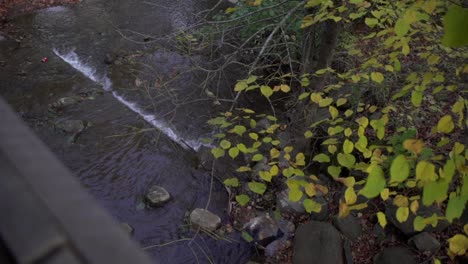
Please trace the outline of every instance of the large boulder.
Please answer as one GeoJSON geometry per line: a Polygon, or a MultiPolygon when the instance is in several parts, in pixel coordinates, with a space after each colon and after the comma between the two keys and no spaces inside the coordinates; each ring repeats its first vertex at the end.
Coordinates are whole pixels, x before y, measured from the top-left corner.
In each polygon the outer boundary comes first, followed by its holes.
{"type": "Polygon", "coordinates": [[[220,227],[221,223],[221,221],[220,217],[216,215],[205,209],[200,208],[196,208],[191,212],[190,217],[190,221],[191,225],[195,228],[200,228],[209,230],[213,231],[220,227]]]}
{"type": "Polygon", "coordinates": [[[439,241],[434,237],[430,234],[426,232],[422,232],[422,233],[416,235],[409,239],[409,244],[414,245],[418,250],[423,251],[437,251],[440,247],[441,246],[439,241]]]}
{"type": "MultiPolygon", "coordinates": [[[[390,204],[386,206],[386,215],[389,220],[395,227],[408,236],[413,235],[418,232],[414,230],[413,225],[414,220],[416,216],[411,212],[410,213],[408,218],[405,222],[401,223],[396,219],[396,212],[398,208],[396,205],[390,204]]],[[[443,218],[444,214],[437,206],[433,205],[429,207],[422,206],[418,209],[417,214],[422,217],[429,217],[435,214],[443,218]]],[[[427,225],[422,231],[433,232],[437,232],[445,230],[449,226],[449,222],[446,220],[439,220],[436,228],[431,225],[427,225]]]]}
{"type": "Polygon", "coordinates": [[[145,199],[149,206],[155,207],[159,207],[168,202],[171,198],[171,197],[167,190],[162,187],[155,185],[148,190],[148,191],[145,196],[145,199]]]}
{"type": "Polygon", "coordinates": [[[414,256],[411,251],[406,248],[400,247],[392,247],[384,249],[381,253],[380,253],[374,257],[374,264],[416,264],[416,261],[414,256]]]}
{"type": "Polygon", "coordinates": [[[282,235],[282,232],[281,232],[277,222],[267,214],[267,215],[255,217],[245,224],[243,229],[251,235],[255,241],[264,246],[267,245],[282,235]]]}
{"type": "Polygon", "coordinates": [[[349,239],[353,241],[357,239],[362,233],[362,228],[360,224],[358,219],[351,215],[349,215],[345,217],[336,217],[333,219],[333,223],[338,230],[349,239]]]}
{"type": "Polygon", "coordinates": [[[331,224],[324,222],[311,221],[298,227],[295,234],[293,262],[295,264],[309,264],[313,263],[328,264],[344,264],[342,242],[340,234],[331,224]]]}

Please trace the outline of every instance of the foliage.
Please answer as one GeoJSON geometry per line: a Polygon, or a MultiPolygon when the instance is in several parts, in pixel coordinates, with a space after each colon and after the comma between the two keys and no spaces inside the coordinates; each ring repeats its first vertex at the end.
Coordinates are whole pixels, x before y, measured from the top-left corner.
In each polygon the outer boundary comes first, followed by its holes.
{"type": "MultiPolygon", "coordinates": [[[[468,200],[468,150],[462,140],[468,126],[465,78],[468,72],[466,43],[468,36],[460,31],[466,28],[466,10],[453,2],[437,0],[422,1],[412,0],[394,2],[354,0],[337,3],[329,0],[309,0],[303,5],[306,11],[313,7],[313,12],[302,12],[301,28],[313,27],[322,22],[331,20],[346,25],[361,26],[358,36],[345,44],[346,50],[358,63],[341,71],[332,66],[317,71],[311,75],[295,75],[301,81],[298,86],[284,83],[273,85],[264,82],[262,77],[251,75],[235,84],[235,92],[258,91],[271,105],[271,99],[279,94],[297,95],[297,101],[316,111],[326,111],[328,115],[305,126],[304,139],[321,138],[321,149],[309,158],[295,146],[282,142],[279,133],[288,126],[274,115],[260,114],[251,109],[242,108],[222,114],[209,122],[227,133],[222,135],[214,154],[216,158],[222,157],[227,149],[230,159],[239,159],[243,164],[238,169],[238,173],[249,173],[255,179],[247,185],[255,195],[261,195],[269,190],[275,181],[285,182],[289,189],[289,200],[298,201],[305,197],[303,204],[308,213],[320,210],[313,198],[320,192],[328,191],[306,167],[319,165],[334,180],[345,188],[339,207],[339,216],[346,216],[352,210],[367,208],[367,203],[357,203],[359,195],[397,206],[395,218],[400,222],[405,222],[412,216],[415,231],[422,231],[429,225],[435,226],[442,220],[452,222],[461,217],[468,200]],[[382,106],[371,101],[354,103],[349,87],[389,88],[391,99],[382,106]],[[436,204],[445,209],[445,215],[420,216],[420,208],[436,204]],[[326,75],[329,81],[323,90],[315,90],[310,80],[326,75]],[[254,169],[259,162],[265,165],[259,170],[254,169]]],[[[448,256],[464,255],[468,246],[466,235],[459,234],[449,239],[448,256]]],[[[381,226],[386,227],[388,216],[379,211],[376,215],[381,226]]],[[[256,1],[252,8],[261,7],[263,1],[256,1]]],[[[237,9],[228,11],[234,13],[242,9],[240,4],[237,9]]]]}

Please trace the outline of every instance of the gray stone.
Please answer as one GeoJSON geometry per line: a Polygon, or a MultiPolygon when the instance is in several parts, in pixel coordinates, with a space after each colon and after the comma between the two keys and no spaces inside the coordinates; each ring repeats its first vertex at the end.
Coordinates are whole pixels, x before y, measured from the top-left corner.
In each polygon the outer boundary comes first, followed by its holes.
{"type": "Polygon", "coordinates": [[[412,237],[409,241],[409,243],[415,246],[418,250],[423,251],[437,251],[440,247],[441,246],[439,241],[430,234],[426,232],[422,232],[422,233],[416,235],[412,237]]]}
{"type": "Polygon", "coordinates": [[[53,109],[57,109],[69,106],[77,103],[81,101],[81,97],[77,96],[71,96],[69,97],[64,97],[59,99],[55,102],[49,105],[49,107],[53,109]]]}
{"type": "Polygon", "coordinates": [[[293,261],[294,264],[308,264],[312,263],[329,264],[343,264],[344,260],[342,254],[342,243],[340,234],[331,224],[324,222],[311,221],[298,227],[295,237],[293,261]]]}
{"type": "MultiPolygon", "coordinates": [[[[388,204],[386,208],[386,215],[388,219],[394,226],[405,234],[405,235],[410,236],[417,233],[413,227],[413,223],[416,216],[412,212],[411,211],[408,218],[406,222],[400,223],[396,218],[396,211],[398,207],[392,204],[388,204]]],[[[420,206],[418,210],[418,216],[425,217],[429,217],[435,214],[442,217],[445,215],[442,212],[437,206],[434,205],[429,207],[424,206],[420,206]]],[[[446,220],[439,220],[436,228],[431,225],[427,225],[422,231],[433,232],[437,232],[445,230],[449,226],[449,222],[446,220]]]]}
{"type": "Polygon", "coordinates": [[[284,241],[280,240],[276,240],[270,243],[265,247],[265,251],[264,251],[266,256],[272,257],[276,255],[276,254],[283,246],[284,241]]]}
{"type": "Polygon", "coordinates": [[[121,226],[124,231],[130,235],[133,235],[134,231],[134,228],[129,224],[125,222],[121,223],[121,226]]]}
{"type": "Polygon", "coordinates": [[[354,263],[350,243],[348,240],[344,240],[346,241],[343,241],[343,250],[345,259],[345,263],[348,264],[352,264],[354,263]]]}
{"type": "Polygon", "coordinates": [[[385,249],[374,257],[374,264],[416,264],[416,260],[411,251],[406,248],[400,247],[390,247],[392,248],[387,248],[385,249]]]}
{"type": "Polygon", "coordinates": [[[305,213],[305,209],[302,203],[305,198],[306,197],[302,197],[302,199],[296,202],[293,202],[289,200],[289,190],[284,190],[278,194],[277,199],[277,207],[281,212],[294,213],[305,213]]]}
{"type": "Polygon", "coordinates": [[[200,208],[196,208],[191,212],[190,217],[190,222],[194,228],[201,228],[213,231],[217,229],[221,225],[221,221],[220,217],[216,215],[205,209],[200,208]]]}
{"type": "Polygon", "coordinates": [[[268,215],[260,216],[251,219],[249,222],[244,225],[243,229],[247,231],[253,238],[257,242],[261,245],[267,245],[282,235],[279,227],[276,221],[268,215]]]}
{"type": "Polygon", "coordinates": [[[161,206],[170,200],[171,198],[170,194],[162,187],[155,185],[150,188],[145,196],[145,198],[147,202],[150,206],[157,207],[161,206]]]}
{"type": "Polygon", "coordinates": [[[341,217],[334,217],[333,222],[333,223],[337,229],[349,239],[353,241],[357,239],[362,233],[362,228],[360,224],[358,219],[351,215],[348,215],[348,216],[340,218],[341,217]]]}
{"type": "Polygon", "coordinates": [[[84,121],[80,120],[64,120],[66,121],[61,121],[56,124],[57,127],[64,131],[68,133],[78,133],[82,132],[85,128],[86,127],[86,123],[84,121]]]}
{"type": "MultiPolygon", "coordinates": [[[[277,199],[277,208],[281,211],[279,212],[294,213],[301,214],[306,213],[305,209],[303,205],[303,202],[307,195],[304,195],[299,201],[295,202],[289,200],[289,190],[284,190],[278,194],[277,199]]],[[[317,213],[315,212],[310,213],[310,220],[325,221],[328,217],[328,204],[326,200],[322,197],[314,197],[313,200],[318,203],[322,205],[321,211],[317,213]]]]}

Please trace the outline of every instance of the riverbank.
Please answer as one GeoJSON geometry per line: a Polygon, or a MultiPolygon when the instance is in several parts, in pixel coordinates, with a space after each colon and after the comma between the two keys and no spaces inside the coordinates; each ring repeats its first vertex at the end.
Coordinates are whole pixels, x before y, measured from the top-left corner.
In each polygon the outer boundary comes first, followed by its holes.
{"type": "Polygon", "coordinates": [[[72,4],[80,2],[82,0],[4,0],[0,5],[0,25],[6,22],[9,18],[34,11],[40,9],[59,5],[72,4]]]}

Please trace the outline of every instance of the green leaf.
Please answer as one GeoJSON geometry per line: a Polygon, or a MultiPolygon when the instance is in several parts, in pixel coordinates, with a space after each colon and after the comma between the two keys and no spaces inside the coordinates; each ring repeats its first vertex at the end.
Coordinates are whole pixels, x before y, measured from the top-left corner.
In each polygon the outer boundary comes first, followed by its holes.
{"type": "Polygon", "coordinates": [[[444,115],[439,121],[436,127],[437,131],[443,133],[448,133],[452,132],[455,127],[454,122],[453,124],[452,116],[450,115],[444,115]]]}
{"type": "Polygon", "coordinates": [[[226,186],[233,187],[238,187],[239,185],[239,180],[236,178],[229,178],[225,180],[224,179],[224,183],[226,186]]]}
{"type": "Polygon", "coordinates": [[[217,159],[224,156],[225,152],[225,150],[220,148],[214,148],[210,150],[212,151],[211,152],[215,159],[217,159]]]}
{"type": "MultiPolygon", "coordinates": [[[[343,151],[345,154],[349,154],[353,151],[354,147],[353,141],[352,143],[350,140],[346,139],[343,144],[343,151]]],[[[345,129],[345,133],[346,135],[346,131],[345,129]]]]}
{"type": "Polygon", "coordinates": [[[235,198],[238,203],[242,206],[245,206],[250,200],[249,196],[248,196],[244,194],[240,194],[242,195],[237,195],[235,198]]]}
{"type": "Polygon", "coordinates": [[[260,178],[268,182],[271,182],[272,176],[269,171],[259,171],[259,174],[260,178]]]}
{"type": "Polygon", "coordinates": [[[313,161],[316,161],[321,163],[326,162],[330,162],[330,158],[325,154],[322,153],[317,155],[313,158],[313,161]]]}
{"type": "Polygon", "coordinates": [[[407,34],[408,30],[409,32],[410,27],[409,23],[403,18],[399,18],[395,24],[395,31],[398,37],[402,37],[407,34]]]}
{"type": "Polygon", "coordinates": [[[368,169],[370,172],[366,181],[364,188],[358,193],[370,199],[378,196],[383,189],[385,188],[386,184],[384,173],[381,167],[377,165],[371,165],[368,169]]]}
{"type": "Polygon", "coordinates": [[[307,213],[313,213],[311,212],[319,213],[321,210],[322,205],[319,203],[318,203],[311,199],[306,199],[303,201],[303,205],[307,213]]]}
{"type": "Polygon", "coordinates": [[[423,205],[428,206],[429,206],[434,202],[442,203],[447,197],[447,193],[449,185],[449,183],[444,181],[439,181],[435,182],[430,182],[425,185],[423,191],[423,195],[422,199],[423,205]]]}
{"type": "Polygon", "coordinates": [[[268,98],[273,94],[273,90],[268,86],[262,85],[260,88],[262,95],[263,95],[268,98]]]}
{"type": "Polygon", "coordinates": [[[229,149],[229,153],[228,153],[231,158],[233,159],[237,157],[239,153],[239,149],[236,147],[232,147],[234,148],[229,149]]]}
{"type": "Polygon", "coordinates": [[[442,40],[442,44],[449,47],[460,47],[468,45],[468,34],[466,34],[466,30],[468,27],[468,8],[463,8],[457,5],[451,5],[448,10],[443,19],[443,22],[445,33],[442,40]]]}
{"type": "Polygon", "coordinates": [[[416,216],[414,220],[413,225],[414,230],[418,232],[424,230],[424,229],[426,226],[425,220],[424,218],[420,216],[416,216]]]}
{"type": "Polygon", "coordinates": [[[410,167],[409,163],[404,155],[398,155],[393,161],[391,166],[390,169],[390,175],[391,177],[390,182],[397,182],[399,183],[404,181],[408,178],[410,171],[410,167]]]}
{"type": "Polygon", "coordinates": [[[283,175],[284,176],[288,178],[294,175],[295,171],[294,168],[290,167],[283,169],[282,173],[283,175]]]}
{"type": "Polygon", "coordinates": [[[437,174],[435,172],[435,166],[431,163],[427,161],[419,161],[416,167],[416,179],[421,181],[424,183],[428,182],[433,181],[437,178],[437,174]]]}
{"type": "Polygon", "coordinates": [[[263,159],[263,155],[261,154],[255,154],[252,159],[252,161],[259,161],[263,159]]]}
{"type": "Polygon", "coordinates": [[[405,222],[408,218],[409,214],[409,208],[407,207],[399,207],[396,212],[396,219],[401,223],[405,222]]]}
{"type": "Polygon", "coordinates": [[[220,143],[221,148],[224,149],[229,149],[231,147],[231,143],[227,140],[222,140],[220,143]]]}
{"type": "Polygon", "coordinates": [[[327,170],[330,175],[335,179],[338,178],[341,172],[341,167],[335,166],[328,166],[327,170]]]}
{"type": "Polygon", "coordinates": [[[288,199],[293,202],[297,202],[302,198],[303,194],[303,192],[298,188],[293,188],[289,190],[288,195],[288,199]]]}
{"type": "Polygon", "coordinates": [[[337,158],[338,162],[340,165],[349,169],[353,167],[356,161],[356,160],[354,156],[355,155],[349,154],[338,153],[337,158]]]}
{"type": "Polygon", "coordinates": [[[357,202],[357,196],[355,192],[353,187],[348,187],[345,192],[344,196],[346,203],[346,204],[351,205],[357,202]]]}
{"type": "Polygon", "coordinates": [[[249,189],[255,193],[262,195],[262,194],[266,191],[267,187],[265,184],[258,182],[249,182],[248,185],[249,189]]]}
{"type": "Polygon", "coordinates": [[[416,107],[419,107],[421,105],[423,98],[423,92],[421,91],[413,90],[411,96],[411,100],[412,104],[416,107]]]}
{"type": "Polygon", "coordinates": [[[372,72],[371,74],[371,78],[374,82],[381,83],[382,83],[382,82],[384,79],[384,77],[382,73],[378,72],[372,72]]]}
{"type": "Polygon", "coordinates": [[[242,231],[241,235],[244,240],[249,243],[253,241],[254,241],[254,239],[248,232],[244,231],[242,231]]]}
{"type": "Polygon", "coordinates": [[[249,133],[249,137],[254,140],[257,141],[258,139],[258,134],[251,132],[253,133],[249,133]]]}
{"type": "Polygon", "coordinates": [[[378,19],[374,18],[366,18],[365,20],[365,24],[372,28],[376,26],[375,25],[379,24],[378,23],[378,19]]]}
{"type": "Polygon", "coordinates": [[[455,192],[450,193],[450,198],[447,205],[446,213],[446,217],[449,222],[452,222],[455,218],[459,219],[463,213],[468,198],[465,194],[465,197],[461,196],[457,196],[455,192]]]}
{"type": "Polygon", "coordinates": [[[385,227],[387,224],[387,222],[385,214],[382,212],[378,212],[377,215],[378,221],[382,228],[386,228],[385,227]]]}
{"type": "Polygon", "coordinates": [[[243,81],[240,81],[235,85],[234,90],[235,91],[239,92],[246,89],[248,86],[247,82],[243,81]]]}
{"type": "Polygon", "coordinates": [[[337,109],[335,107],[331,106],[329,106],[329,111],[333,121],[336,117],[338,117],[339,113],[337,109]]]}
{"type": "Polygon", "coordinates": [[[313,135],[313,133],[309,130],[308,130],[304,133],[304,137],[307,138],[307,139],[312,137],[313,135]]]}
{"type": "Polygon", "coordinates": [[[333,101],[333,99],[328,97],[326,98],[320,99],[318,103],[319,105],[319,107],[325,107],[330,105],[333,101]]]}
{"type": "Polygon", "coordinates": [[[248,84],[255,82],[257,79],[257,77],[255,76],[250,76],[246,81],[247,85],[248,84]]]}

